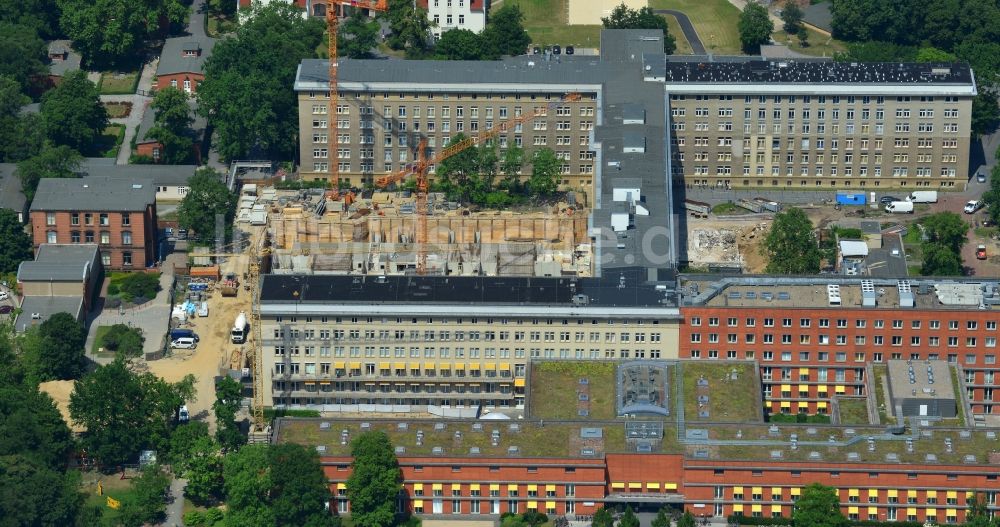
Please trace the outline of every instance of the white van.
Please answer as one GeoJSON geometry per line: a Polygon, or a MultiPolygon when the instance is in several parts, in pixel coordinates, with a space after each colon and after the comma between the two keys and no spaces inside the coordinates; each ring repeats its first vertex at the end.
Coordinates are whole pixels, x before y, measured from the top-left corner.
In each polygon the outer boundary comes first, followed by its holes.
{"type": "Polygon", "coordinates": [[[207,301],[203,301],[200,305],[199,310],[198,308],[197,315],[200,317],[207,317],[209,314],[209,309],[207,301]]]}
{"type": "Polygon", "coordinates": [[[195,339],[190,337],[181,337],[171,342],[170,347],[176,349],[193,349],[197,346],[195,339]]]}

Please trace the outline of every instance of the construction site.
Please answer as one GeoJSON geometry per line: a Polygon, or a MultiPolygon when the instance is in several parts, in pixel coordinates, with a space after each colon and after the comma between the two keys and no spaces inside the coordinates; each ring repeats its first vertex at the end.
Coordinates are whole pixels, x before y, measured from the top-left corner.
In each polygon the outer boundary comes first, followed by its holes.
{"type": "Polygon", "coordinates": [[[592,248],[587,234],[588,210],[576,203],[564,202],[518,211],[474,211],[459,203],[446,201],[443,193],[428,193],[426,214],[417,214],[416,196],[408,191],[347,193],[335,191],[270,191],[262,193],[255,206],[267,208],[271,233],[271,272],[278,274],[363,274],[394,275],[418,272],[418,260],[423,252],[426,264],[419,274],[469,276],[590,276],[592,272],[592,248]],[[426,222],[426,240],[418,244],[419,222],[426,222]]]}

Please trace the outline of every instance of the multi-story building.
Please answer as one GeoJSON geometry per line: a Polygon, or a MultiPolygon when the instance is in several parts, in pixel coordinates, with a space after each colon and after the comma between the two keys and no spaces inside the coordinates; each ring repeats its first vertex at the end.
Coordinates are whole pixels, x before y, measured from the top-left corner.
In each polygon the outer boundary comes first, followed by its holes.
{"type": "Polygon", "coordinates": [[[416,5],[427,10],[429,20],[434,23],[432,30],[435,38],[440,38],[443,32],[453,29],[465,29],[479,34],[486,26],[489,4],[488,0],[416,0],[416,5]]]}
{"type": "Polygon", "coordinates": [[[530,55],[500,61],[456,62],[341,60],[337,116],[327,116],[327,62],[318,60],[303,60],[294,86],[299,98],[301,172],[306,179],[327,178],[331,162],[337,162],[341,179],[355,185],[372,182],[374,176],[398,170],[414,158],[414,147],[425,138],[434,152],[459,133],[473,136],[519,114],[542,107],[572,91],[585,95],[581,101],[559,105],[534,121],[513,127],[496,139],[499,148],[522,145],[529,155],[538,148],[552,148],[561,159],[564,187],[598,192],[602,156],[611,162],[634,148],[614,149],[602,145],[600,129],[638,122],[615,113],[616,106],[637,100],[641,125],[656,126],[656,135],[646,135],[643,148],[667,140],[673,184],[766,188],[821,188],[882,190],[894,188],[954,188],[966,180],[972,97],[977,93],[971,68],[961,64],[845,63],[811,60],[767,60],[761,57],[667,57],[645,40],[658,38],[648,32],[604,31],[601,58],[577,56],[548,60],[530,55]],[[326,137],[336,128],[339,152],[328,152],[326,137]],[[657,102],[645,92],[655,87],[657,102]]]}
{"type": "Polygon", "coordinates": [[[98,244],[104,269],[119,270],[143,269],[156,263],[157,227],[155,196],[156,190],[149,180],[92,176],[78,179],[42,179],[39,183],[30,211],[33,241],[36,250],[43,244],[98,244]]]}

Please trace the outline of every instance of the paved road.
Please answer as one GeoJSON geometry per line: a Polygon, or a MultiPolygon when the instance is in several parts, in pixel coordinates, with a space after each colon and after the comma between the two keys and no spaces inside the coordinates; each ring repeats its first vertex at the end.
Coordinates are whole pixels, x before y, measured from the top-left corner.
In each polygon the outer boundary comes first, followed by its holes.
{"type": "Polygon", "coordinates": [[[692,53],[696,55],[706,55],[706,50],[695,29],[686,14],[680,11],[674,10],[655,10],[655,14],[665,14],[674,16],[677,20],[686,39],[689,43],[692,49],[692,53]]]}
{"type": "Polygon", "coordinates": [[[161,525],[165,527],[171,527],[184,525],[183,520],[183,511],[184,497],[183,493],[187,480],[174,478],[171,482],[169,490],[170,499],[168,498],[165,520],[161,525]]]}
{"type": "Polygon", "coordinates": [[[200,37],[206,37],[206,16],[207,8],[205,5],[205,0],[193,0],[191,7],[191,13],[186,30],[189,35],[200,37]]]}

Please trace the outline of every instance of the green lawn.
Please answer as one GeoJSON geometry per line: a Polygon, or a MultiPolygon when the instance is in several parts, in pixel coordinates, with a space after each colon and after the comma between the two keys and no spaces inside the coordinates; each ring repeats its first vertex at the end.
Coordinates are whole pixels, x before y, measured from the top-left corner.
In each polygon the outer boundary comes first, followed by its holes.
{"type": "Polygon", "coordinates": [[[124,136],[126,128],[123,124],[111,124],[106,127],[101,135],[93,146],[91,153],[106,158],[113,158],[117,157],[118,151],[124,140],[124,136]]]}
{"type": "Polygon", "coordinates": [[[112,102],[103,104],[108,113],[108,117],[112,119],[127,117],[131,112],[132,104],[130,103],[124,103],[112,102]]]}
{"type": "Polygon", "coordinates": [[[139,75],[138,71],[130,72],[102,72],[99,83],[100,93],[107,95],[134,94],[137,86],[139,75]]]}
{"type": "Polygon", "coordinates": [[[711,210],[712,213],[718,215],[736,215],[749,214],[750,211],[731,203],[723,203],[713,207],[711,210]]]}
{"type": "Polygon", "coordinates": [[[685,37],[676,18],[671,15],[663,15],[667,22],[670,34],[674,37],[676,46],[675,54],[681,55],[688,54],[692,54],[692,49],[689,43],[685,37]]]}
{"type": "Polygon", "coordinates": [[[703,376],[709,381],[708,393],[709,397],[708,407],[709,417],[704,421],[721,422],[751,422],[759,420],[759,412],[761,407],[760,390],[753,375],[753,364],[738,362],[710,362],[683,361],[683,383],[685,416],[689,423],[698,421],[698,379],[703,376]],[[738,380],[731,380],[730,375],[735,371],[738,375],[738,380]]]}
{"type": "Polygon", "coordinates": [[[808,46],[804,47],[800,46],[797,36],[793,35],[790,36],[778,27],[772,35],[774,42],[781,44],[785,44],[793,51],[808,55],[822,57],[832,57],[835,53],[846,51],[846,44],[843,42],[811,29],[807,28],[808,38],[808,46]]]}
{"type": "Polygon", "coordinates": [[[122,480],[119,473],[104,475],[94,472],[85,472],[83,476],[80,490],[86,495],[85,506],[91,506],[98,505],[102,506],[104,512],[101,525],[96,527],[109,527],[118,525],[119,512],[107,506],[107,499],[110,497],[121,502],[132,497],[133,492],[131,487],[132,483],[131,479],[122,480]],[[97,495],[96,481],[100,481],[103,488],[103,495],[97,495]]]}
{"type": "Polygon", "coordinates": [[[236,30],[237,24],[235,21],[224,17],[219,17],[215,15],[210,15],[207,17],[206,32],[210,37],[216,38],[224,34],[233,32],[236,30]]]}
{"type": "Polygon", "coordinates": [[[532,366],[530,383],[531,391],[529,396],[528,407],[532,418],[540,419],[579,420],[577,388],[580,378],[587,378],[590,402],[588,420],[607,420],[616,418],[615,399],[615,377],[616,367],[615,363],[563,362],[539,362],[532,366]]]}
{"type": "Polygon", "coordinates": [[[840,423],[846,425],[870,425],[868,417],[866,400],[862,399],[845,399],[839,399],[839,403],[840,423]]]}
{"type": "Polygon", "coordinates": [[[691,21],[707,51],[716,54],[741,54],[741,48],[738,29],[739,10],[726,0],[650,0],[649,5],[654,9],[672,9],[684,12],[691,21]]]}
{"type": "Polygon", "coordinates": [[[518,5],[525,15],[524,26],[532,40],[532,45],[540,46],[555,45],[572,45],[580,47],[600,48],[600,25],[568,25],[568,0],[505,0],[500,6],[509,5],[518,5]]]}
{"type": "Polygon", "coordinates": [[[106,351],[99,351],[103,346],[104,337],[111,328],[111,326],[98,326],[95,333],[95,337],[90,354],[97,356],[114,356],[114,352],[106,351]]]}

